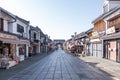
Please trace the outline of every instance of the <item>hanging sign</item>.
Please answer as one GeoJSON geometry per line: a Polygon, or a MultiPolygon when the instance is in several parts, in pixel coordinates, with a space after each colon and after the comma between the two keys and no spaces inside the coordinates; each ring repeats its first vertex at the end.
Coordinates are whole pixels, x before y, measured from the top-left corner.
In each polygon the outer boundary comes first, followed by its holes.
{"type": "Polygon", "coordinates": [[[106,34],[110,34],[115,33],[115,27],[112,27],[106,30],[106,34]]]}
{"type": "Polygon", "coordinates": [[[16,39],[17,37],[12,35],[1,33],[0,34],[0,38],[4,38],[11,39],[16,39]]]}
{"type": "Polygon", "coordinates": [[[98,36],[98,32],[97,31],[93,31],[95,32],[92,32],[92,36],[98,36]]]}

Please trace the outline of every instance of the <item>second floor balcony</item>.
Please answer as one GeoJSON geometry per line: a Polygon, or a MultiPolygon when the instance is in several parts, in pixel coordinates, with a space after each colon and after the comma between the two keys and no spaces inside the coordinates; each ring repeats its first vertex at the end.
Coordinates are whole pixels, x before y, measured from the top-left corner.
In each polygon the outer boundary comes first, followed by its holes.
{"type": "Polygon", "coordinates": [[[32,44],[39,44],[40,40],[38,39],[31,38],[30,41],[32,44]]]}
{"type": "Polygon", "coordinates": [[[35,43],[39,43],[39,40],[35,39],[34,40],[35,43]]]}

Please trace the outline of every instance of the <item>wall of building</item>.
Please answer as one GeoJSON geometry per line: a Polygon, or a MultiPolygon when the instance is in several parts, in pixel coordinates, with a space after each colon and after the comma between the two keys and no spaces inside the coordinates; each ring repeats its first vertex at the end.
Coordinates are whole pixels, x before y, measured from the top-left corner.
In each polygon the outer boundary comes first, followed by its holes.
{"type": "Polygon", "coordinates": [[[5,14],[1,12],[0,18],[4,19],[3,20],[4,28],[3,30],[7,32],[9,31],[9,27],[12,27],[8,25],[10,24],[7,22],[11,20],[12,22],[12,18],[5,14]]]}
{"type": "Polygon", "coordinates": [[[110,43],[108,44],[110,44],[109,48],[110,50],[109,49],[110,54],[109,52],[110,56],[110,59],[116,61],[116,41],[110,41],[110,43]]]}
{"type": "Polygon", "coordinates": [[[102,20],[99,21],[94,24],[94,31],[99,32],[97,33],[104,31],[105,31],[106,27],[106,23],[102,20]]]}
{"type": "Polygon", "coordinates": [[[110,1],[109,4],[109,10],[110,10],[120,5],[120,1],[110,1]]]}
{"type": "Polygon", "coordinates": [[[120,1],[108,1],[106,0],[103,5],[103,13],[109,12],[111,10],[120,5],[120,1]]]}
{"type": "Polygon", "coordinates": [[[5,23],[3,23],[4,25],[4,31],[8,31],[8,21],[6,20],[2,21],[5,23]]]}
{"type": "Polygon", "coordinates": [[[14,29],[13,24],[14,23],[8,23],[8,32],[14,33],[13,32],[13,27],[14,29]]]}
{"type": "Polygon", "coordinates": [[[24,33],[23,34],[25,38],[29,38],[30,37],[26,34],[29,34],[27,29],[30,29],[26,27],[30,27],[28,25],[18,20],[14,23],[13,24],[13,28],[12,26],[13,30],[9,30],[11,31],[15,34],[18,34],[23,35],[21,33],[17,32],[17,24],[18,24],[24,27],[24,33]]]}
{"type": "Polygon", "coordinates": [[[17,30],[17,26],[16,22],[14,23],[13,24],[13,25],[10,31],[15,34],[18,34],[17,30]]]}

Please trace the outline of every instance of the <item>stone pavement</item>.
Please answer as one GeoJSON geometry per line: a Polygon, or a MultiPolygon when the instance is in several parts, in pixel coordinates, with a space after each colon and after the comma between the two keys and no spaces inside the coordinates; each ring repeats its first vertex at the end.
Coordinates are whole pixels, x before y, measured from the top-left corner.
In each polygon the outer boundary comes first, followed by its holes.
{"type": "Polygon", "coordinates": [[[11,80],[116,80],[112,78],[112,76],[92,67],[82,61],[77,57],[71,56],[73,55],[68,54],[61,50],[56,50],[56,51],[46,57],[45,57],[39,61],[32,65],[20,72],[8,79],[11,80]]]}
{"type": "Polygon", "coordinates": [[[109,74],[113,76],[114,79],[119,80],[120,80],[120,63],[119,63],[109,60],[101,58],[99,58],[91,56],[87,56],[85,57],[81,57],[79,58],[88,64],[100,70],[109,74]]]}
{"type": "Polygon", "coordinates": [[[23,70],[36,62],[40,60],[48,55],[47,53],[42,53],[44,54],[38,54],[30,57],[21,62],[17,65],[13,67],[10,67],[12,68],[5,70],[7,69],[0,69],[0,80],[7,80],[12,76],[23,70]]]}

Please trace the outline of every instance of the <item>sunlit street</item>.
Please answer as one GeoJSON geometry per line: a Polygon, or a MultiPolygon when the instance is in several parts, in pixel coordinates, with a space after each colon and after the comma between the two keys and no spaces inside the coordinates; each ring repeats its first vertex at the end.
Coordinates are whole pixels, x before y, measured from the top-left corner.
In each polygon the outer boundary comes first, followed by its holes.
{"type": "Polygon", "coordinates": [[[58,50],[57,50],[44,58],[40,60],[34,64],[22,71],[16,74],[16,75],[9,79],[10,80],[112,80],[111,76],[100,71],[96,69],[91,67],[82,61],[77,57],[75,57],[70,54],[64,52],[64,51],[60,49],[58,50]]]}

